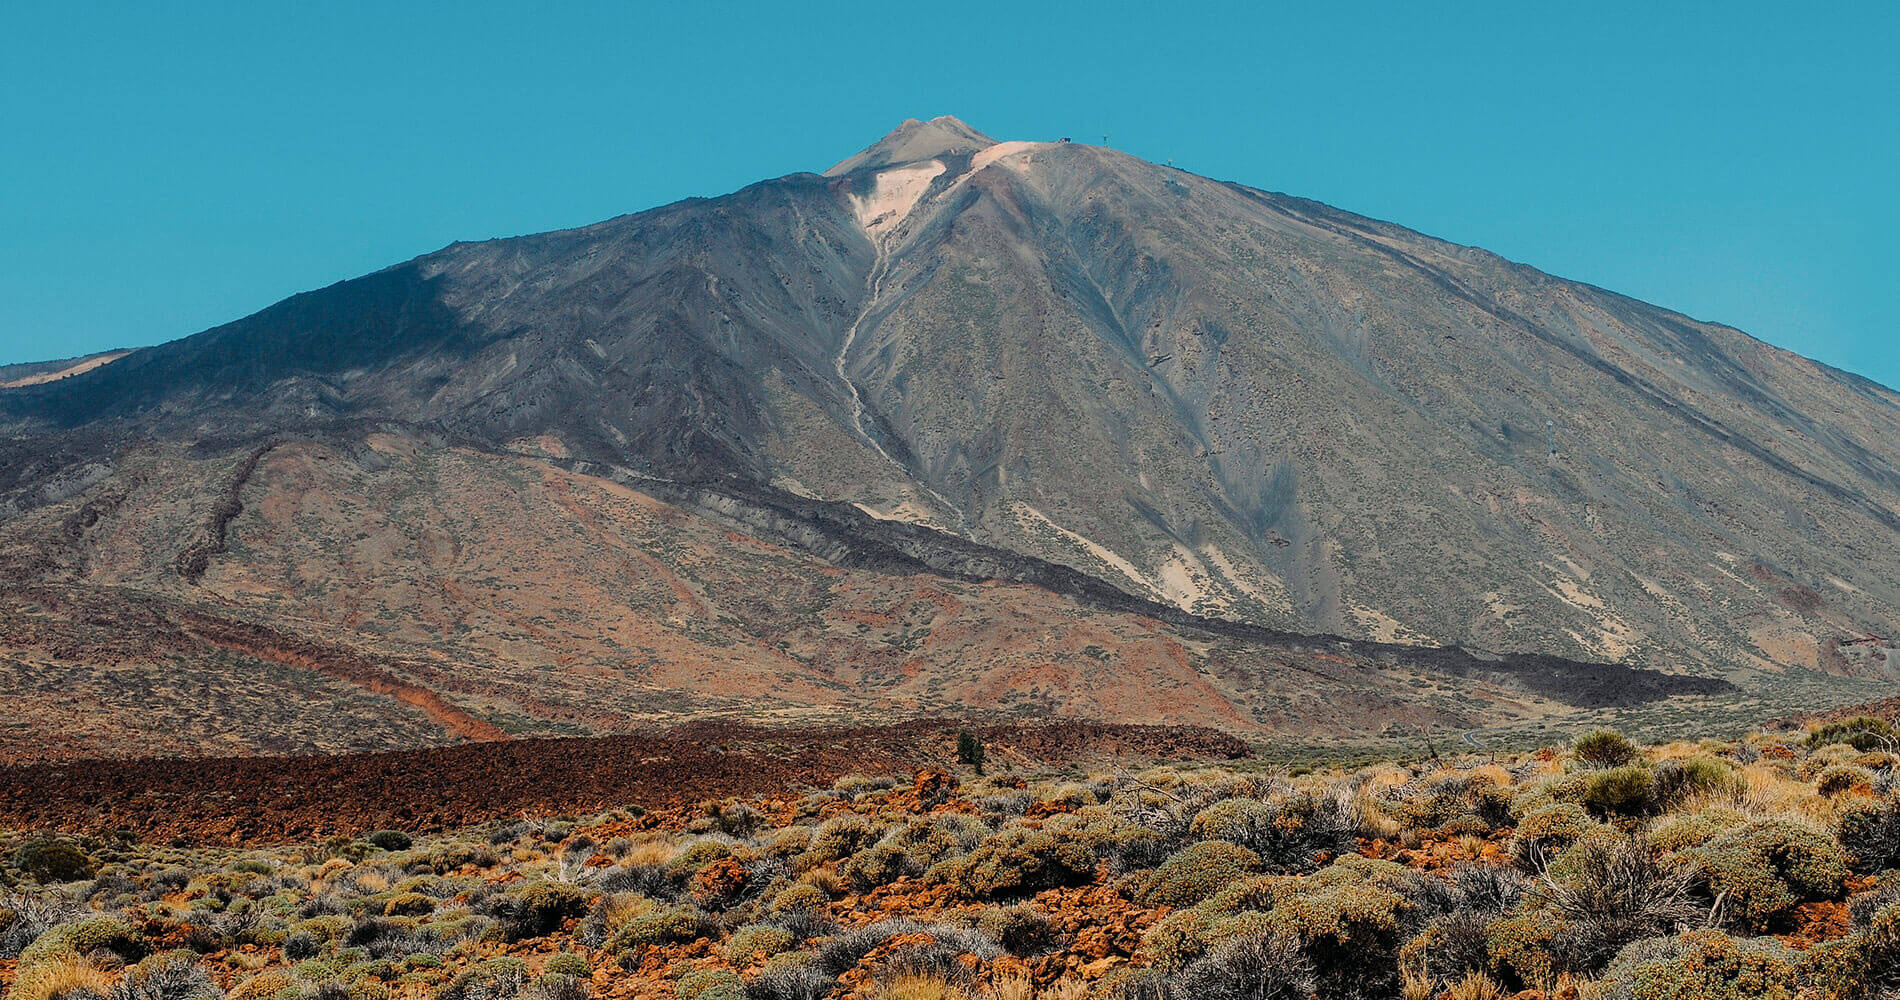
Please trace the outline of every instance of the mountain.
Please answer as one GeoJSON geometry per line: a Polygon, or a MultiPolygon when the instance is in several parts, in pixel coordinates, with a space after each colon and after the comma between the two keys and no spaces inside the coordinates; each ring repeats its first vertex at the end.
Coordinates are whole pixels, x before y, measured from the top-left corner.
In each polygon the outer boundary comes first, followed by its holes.
{"type": "MultiPolygon", "coordinates": [[[[139,676],[169,662],[210,686],[265,647],[280,674],[256,703],[321,688],[375,745],[554,726],[601,731],[678,713],[974,710],[1172,717],[1262,731],[1369,731],[1385,725],[1473,725],[1721,691],[1802,692],[1824,675],[1889,683],[1900,602],[1900,394],[1723,328],[1340,210],[1068,142],[996,142],[953,118],[908,123],[836,166],[562,232],[452,246],[187,338],[0,387],[0,568],[16,606],[4,648],[47,706],[80,681],[103,712],[72,711],[71,746],[110,744],[86,727],[129,718],[136,678],[98,676],[113,655],[139,676]],[[108,651],[118,615],[143,615],[173,647],[108,651]],[[278,637],[255,648],[209,644],[191,614],[278,637]],[[430,697],[471,719],[444,724],[430,697]],[[328,652],[278,655],[305,640],[328,652]]],[[[341,724],[233,728],[239,746],[335,746],[341,724]]]]}

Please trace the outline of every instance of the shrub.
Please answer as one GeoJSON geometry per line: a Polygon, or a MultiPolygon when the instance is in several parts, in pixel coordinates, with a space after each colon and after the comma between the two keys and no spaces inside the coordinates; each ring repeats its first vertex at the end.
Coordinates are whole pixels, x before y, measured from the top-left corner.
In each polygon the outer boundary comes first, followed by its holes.
{"type": "Polygon", "coordinates": [[[592,977],[592,965],[586,957],[572,952],[560,952],[550,957],[543,967],[543,974],[555,974],[571,976],[584,979],[592,977]]]}
{"type": "Polygon", "coordinates": [[[801,867],[812,867],[851,856],[876,840],[879,834],[864,817],[854,814],[845,814],[826,821],[818,827],[805,854],[801,856],[801,867]]]}
{"type": "Polygon", "coordinates": [[[1834,838],[1797,823],[1777,819],[1755,820],[1727,833],[1690,854],[1708,882],[1711,890],[1723,898],[1722,915],[1735,924],[1758,931],[1802,902],[1839,897],[1847,874],[1845,854],[1834,838]]]}
{"type": "Polygon", "coordinates": [[[862,893],[891,883],[899,879],[917,874],[923,869],[900,844],[883,842],[848,858],[841,869],[841,873],[854,889],[862,893]]]}
{"type": "Polygon", "coordinates": [[[957,752],[959,763],[972,767],[978,776],[983,775],[986,756],[983,744],[970,730],[963,730],[958,733],[957,742],[957,752]]]}
{"type": "Polygon", "coordinates": [[[1900,867],[1900,797],[1889,796],[1882,799],[1857,801],[1842,808],[1837,824],[1837,837],[1855,871],[1870,873],[1900,867]]]}
{"type": "Polygon", "coordinates": [[[29,878],[42,883],[67,882],[91,878],[96,869],[86,853],[67,841],[48,838],[28,842],[16,850],[13,859],[14,866],[29,878]]]}
{"type": "Polygon", "coordinates": [[[1817,748],[1836,743],[1848,745],[1862,752],[1891,749],[1900,741],[1893,726],[1884,720],[1866,715],[1828,723],[1809,734],[1807,741],[1808,748],[1817,748]]]}
{"type": "Polygon", "coordinates": [[[1416,907],[1407,894],[1417,889],[1418,877],[1401,866],[1350,854],[1334,865],[1310,876],[1286,880],[1275,888],[1276,904],[1268,915],[1267,927],[1273,932],[1297,943],[1314,969],[1322,997],[1381,996],[1396,992],[1398,982],[1397,951],[1411,935],[1416,907]]]}
{"type": "Polygon", "coordinates": [[[1434,919],[1400,950],[1400,964],[1402,968],[1421,970],[1434,979],[1454,979],[1473,972],[1483,972],[1490,968],[1491,955],[1488,935],[1491,919],[1487,914],[1469,909],[1458,909],[1434,919]]]}
{"type": "Polygon", "coordinates": [[[821,1000],[836,982],[835,978],[817,965],[809,955],[795,954],[779,957],[793,959],[768,968],[745,987],[746,1000],[821,1000]]]}
{"type": "Polygon", "coordinates": [[[566,918],[583,916],[587,908],[587,898],[582,889],[568,883],[537,881],[522,884],[505,893],[485,899],[477,909],[499,921],[504,937],[511,942],[545,935],[559,928],[566,918]]]}
{"type": "Polygon", "coordinates": [[[1313,968],[1298,943],[1285,937],[1269,935],[1250,935],[1226,940],[1214,946],[1209,952],[1186,966],[1175,980],[1167,984],[1167,1000],[1303,1000],[1314,996],[1316,981],[1313,968]]]}
{"type": "Polygon", "coordinates": [[[17,967],[23,969],[44,961],[87,956],[97,951],[109,951],[125,961],[136,961],[147,953],[144,941],[126,922],[115,916],[101,915],[57,926],[47,931],[22,950],[17,967]]]}
{"type": "Polygon", "coordinates": [[[826,894],[815,886],[800,882],[787,887],[774,898],[772,906],[776,912],[819,909],[827,904],[826,894]]]}
{"type": "Polygon", "coordinates": [[[1725,762],[1711,757],[1695,757],[1687,759],[1662,761],[1654,769],[1654,795],[1662,809],[1672,809],[1695,797],[1721,798],[1738,802],[1747,791],[1746,781],[1736,769],[1725,762]]]}
{"type": "Polygon", "coordinates": [[[698,911],[689,907],[662,907],[630,920],[611,936],[606,945],[609,950],[618,951],[631,947],[690,942],[705,935],[705,922],[698,911]]]}
{"type": "MultiPolygon", "coordinates": [[[[588,1000],[592,991],[591,984],[588,980],[575,976],[557,973],[549,973],[536,978],[522,993],[523,1000],[588,1000]]],[[[728,994],[728,1000],[736,1000],[738,994],[728,994]]]]}
{"type": "Polygon", "coordinates": [[[1189,846],[1176,854],[1149,875],[1139,892],[1140,900],[1149,905],[1164,905],[1179,908],[1202,902],[1232,883],[1260,869],[1260,858],[1252,851],[1239,845],[1220,841],[1204,841],[1189,846]]]}
{"type": "Polygon", "coordinates": [[[754,924],[741,928],[732,934],[726,945],[727,955],[734,965],[742,968],[792,949],[795,943],[794,935],[785,928],[769,924],[754,924]]]}
{"type": "Polygon", "coordinates": [[[1649,831],[1648,838],[1650,844],[1666,855],[1704,846],[1727,831],[1742,825],[1746,821],[1740,814],[1724,809],[1711,809],[1695,813],[1668,817],[1649,831]]]}
{"type": "Polygon", "coordinates": [[[396,916],[420,916],[432,912],[436,906],[435,900],[425,895],[415,892],[404,892],[391,897],[384,905],[383,911],[385,915],[396,916]]]}
{"type": "Polygon", "coordinates": [[[1561,938],[1566,929],[1559,920],[1546,913],[1525,912],[1508,916],[1493,922],[1486,928],[1486,943],[1493,973],[1509,984],[1550,992],[1559,973],[1565,966],[1561,938]]]}
{"type": "Polygon", "coordinates": [[[168,953],[145,959],[127,971],[110,994],[110,1000],[222,1000],[224,993],[190,953],[168,953]]]}
{"type": "Polygon", "coordinates": [[[1637,943],[1616,957],[1600,987],[1605,1000],[1792,1000],[1796,989],[1795,967],[1773,941],[1739,941],[1718,930],[1695,930],[1673,938],[1653,939],[1637,943]]]}
{"type": "Polygon", "coordinates": [[[1529,812],[1518,824],[1511,845],[1512,856],[1521,869],[1533,872],[1539,871],[1560,853],[1597,826],[1581,806],[1571,803],[1554,803],[1529,812]]]}
{"type": "Polygon", "coordinates": [[[409,850],[413,845],[413,838],[405,832],[394,830],[375,831],[364,838],[370,844],[383,850],[392,852],[409,850]]]}
{"type": "Polygon", "coordinates": [[[1821,795],[1831,797],[1844,793],[1862,785],[1871,785],[1874,777],[1868,770],[1855,765],[1843,764],[1826,767],[1816,778],[1816,790],[1821,795]]]}
{"type": "Polygon", "coordinates": [[[1011,827],[987,839],[966,857],[953,863],[949,873],[954,875],[957,887],[970,898],[987,899],[1026,894],[1060,886],[1085,884],[1092,878],[1096,860],[1092,851],[1073,839],[1057,837],[1047,832],[1011,827]]]}
{"type": "Polygon", "coordinates": [[[1884,896],[1884,903],[1865,921],[1866,925],[1848,937],[1824,943],[1811,950],[1804,961],[1801,969],[1813,983],[1828,995],[1844,1000],[1869,1000],[1893,996],[1900,983],[1900,895],[1891,888],[1876,895],[1878,901],[1884,896]]]}
{"type": "Polygon", "coordinates": [[[489,958],[457,974],[439,993],[438,1000],[508,1000],[521,994],[530,981],[526,963],[516,957],[489,958]]]}
{"type": "Polygon", "coordinates": [[[1562,939],[1573,970],[1595,973],[1631,941],[1673,931],[1706,915],[1691,897],[1696,873],[1687,866],[1666,867],[1647,846],[1627,837],[1607,835],[1585,837],[1547,869],[1544,879],[1530,891],[1534,906],[1560,916],[1566,925],[1562,939]]]}
{"type": "Polygon", "coordinates": [[[1307,873],[1317,868],[1321,863],[1352,848],[1356,824],[1350,810],[1338,798],[1301,795],[1270,804],[1247,798],[1226,799],[1200,811],[1190,824],[1190,833],[1199,839],[1225,841],[1252,850],[1269,870],[1287,873],[1307,873]]]}
{"type": "Polygon", "coordinates": [[[1590,776],[1583,798],[1583,805],[1591,811],[1600,815],[1634,817],[1650,812],[1656,805],[1657,800],[1652,773],[1649,768],[1639,765],[1629,765],[1611,768],[1590,776]]]}
{"type": "Polygon", "coordinates": [[[1049,918],[1026,905],[987,908],[978,918],[977,929],[989,937],[1010,954],[1025,957],[1040,954],[1052,948],[1058,940],[1058,935],[1049,918]]]}
{"type": "Polygon", "coordinates": [[[1641,752],[1630,740],[1614,730],[1600,729],[1584,734],[1574,742],[1572,750],[1576,759],[1588,766],[1596,768],[1609,768],[1631,764],[1639,758],[1641,752]]]}
{"type": "Polygon", "coordinates": [[[744,981],[731,971],[718,969],[702,969],[690,972],[680,978],[675,985],[675,995],[681,1000],[736,1000],[744,995],[744,981]]]}

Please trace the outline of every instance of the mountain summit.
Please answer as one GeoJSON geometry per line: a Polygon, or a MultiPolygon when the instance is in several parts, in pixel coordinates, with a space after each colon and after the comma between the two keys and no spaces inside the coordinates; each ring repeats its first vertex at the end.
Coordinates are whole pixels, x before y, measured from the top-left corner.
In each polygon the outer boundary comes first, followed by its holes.
{"type": "Polygon", "coordinates": [[[292,299],[243,320],[0,392],[0,569],[48,631],[14,638],[19,648],[91,649],[66,615],[160,600],[187,650],[208,634],[190,614],[211,612],[273,633],[346,637],[383,683],[409,685],[441,700],[454,729],[498,718],[599,729],[706,705],[873,706],[1127,715],[1171,691],[1169,703],[1196,720],[1239,728],[1528,718],[1620,690],[1659,697],[1685,672],[1758,691],[1827,676],[1896,676],[1890,638],[1900,628],[1900,395],[1710,323],[1306,200],[1161,167],[1118,151],[1063,142],[995,141],[953,118],[908,123],[824,173],[780,178],[586,227],[457,245],[292,299]],[[1277,645],[1292,632],[1388,643],[1317,680],[1326,669],[1277,645]],[[1556,658],[1533,672],[1481,666],[1444,646],[1556,658]]]}
{"type": "Polygon", "coordinates": [[[951,155],[975,153],[994,145],[996,141],[982,134],[955,117],[942,116],[927,122],[909,119],[871,146],[825,171],[826,177],[837,177],[867,168],[879,168],[918,162],[951,155]]]}

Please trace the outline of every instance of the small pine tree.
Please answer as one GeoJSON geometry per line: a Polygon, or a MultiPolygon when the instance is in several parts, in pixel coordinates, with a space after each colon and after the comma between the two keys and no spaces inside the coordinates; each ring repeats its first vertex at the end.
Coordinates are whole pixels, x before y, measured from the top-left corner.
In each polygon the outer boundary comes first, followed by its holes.
{"type": "Polygon", "coordinates": [[[963,730],[958,733],[957,752],[959,762],[972,767],[977,775],[982,775],[985,761],[985,750],[981,741],[971,731],[963,730]]]}

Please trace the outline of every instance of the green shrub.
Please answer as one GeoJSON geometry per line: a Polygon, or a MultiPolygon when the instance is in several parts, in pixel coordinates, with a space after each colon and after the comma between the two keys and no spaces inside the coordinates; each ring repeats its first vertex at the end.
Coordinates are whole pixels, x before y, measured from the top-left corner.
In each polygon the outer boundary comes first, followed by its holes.
{"type": "Polygon", "coordinates": [[[484,902],[481,910],[500,921],[505,939],[515,941],[542,936],[557,930],[567,918],[583,916],[587,908],[587,895],[578,887],[567,883],[543,881],[522,883],[508,892],[484,902]]]}
{"type": "Polygon", "coordinates": [[[1630,740],[1614,730],[1600,729],[1581,735],[1573,744],[1573,755],[1580,762],[1590,767],[1601,768],[1617,767],[1634,763],[1640,756],[1640,751],[1630,740]]]}
{"type": "Polygon", "coordinates": [[[364,838],[366,842],[380,849],[391,852],[409,850],[413,845],[413,838],[405,832],[394,830],[375,831],[364,838]]]}
{"type": "Polygon", "coordinates": [[[1648,767],[1640,765],[1628,765],[1611,768],[1592,775],[1589,780],[1583,798],[1583,805],[1597,815],[1631,817],[1643,815],[1653,810],[1657,803],[1653,774],[1648,767]]]}
{"type": "Polygon", "coordinates": [[[957,742],[957,754],[959,763],[972,767],[977,776],[983,775],[986,757],[984,745],[973,733],[967,730],[963,730],[958,733],[957,742]]]}
{"type": "Polygon", "coordinates": [[[1726,832],[1742,825],[1746,819],[1739,814],[1727,809],[1710,809],[1690,814],[1681,814],[1665,818],[1649,831],[1647,839],[1652,846],[1666,855],[1672,855],[1687,850],[1704,846],[1726,832]]]}
{"type": "Polygon", "coordinates": [[[91,878],[96,870],[90,857],[76,846],[64,840],[47,838],[30,841],[17,849],[13,857],[13,865],[29,878],[42,883],[67,882],[91,878]]]}
{"type": "Polygon", "coordinates": [[[1518,866],[1527,871],[1538,871],[1597,825],[1580,805],[1572,803],[1553,803],[1530,812],[1519,821],[1512,840],[1511,853],[1518,866]]]}
{"type": "Polygon", "coordinates": [[[955,860],[944,870],[967,897],[985,899],[1027,894],[1058,886],[1086,884],[1093,876],[1097,857],[1083,844],[1071,838],[1059,838],[1049,832],[1022,828],[1010,828],[990,837],[964,858],[955,860]]]}
{"type": "Polygon", "coordinates": [[[1151,927],[1143,936],[1140,953],[1153,966],[1165,970],[1179,969],[1200,956],[1204,951],[1216,918],[1203,908],[1194,907],[1173,912],[1151,927]]]}
{"type": "Polygon", "coordinates": [[[731,971],[720,969],[703,969],[690,972],[680,978],[675,985],[675,994],[678,1000],[740,1000],[744,995],[744,981],[731,971]]]}
{"type": "Polygon", "coordinates": [[[801,867],[814,867],[829,861],[841,860],[854,854],[875,841],[880,834],[864,817],[854,814],[845,814],[826,821],[820,825],[812,838],[808,849],[800,860],[801,867]]]}
{"type": "Polygon", "coordinates": [[[889,842],[882,842],[856,854],[846,860],[841,869],[841,873],[856,891],[864,893],[920,872],[924,869],[902,846],[889,842]]]}
{"type": "Polygon", "coordinates": [[[1353,854],[1313,875],[1287,879],[1274,889],[1277,900],[1266,925],[1269,932],[1297,943],[1314,970],[1321,996],[1335,997],[1396,995],[1398,980],[1397,952],[1413,932],[1413,918],[1417,907],[1409,894],[1416,888],[1418,876],[1401,866],[1353,854]]]}
{"type": "Polygon", "coordinates": [[[689,878],[716,861],[733,855],[734,849],[732,845],[722,840],[706,839],[697,841],[676,856],[667,866],[669,873],[679,878],[689,878]]]}
{"type": "Polygon", "coordinates": [[[131,926],[117,916],[100,915],[56,926],[41,934],[21,951],[17,967],[23,969],[45,961],[86,956],[97,951],[109,951],[125,961],[135,961],[143,957],[147,950],[144,940],[131,926]]]}
{"type": "Polygon", "coordinates": [[[698,911],[689,907],[662,907],[630,920],[610,937],[606,946],[609,950],[618,951],[631,947],[692,942],[706,934],[706,922],[698,911]]]}
{"type": "Polygon", "coordinates": [[[543,967],[543,974],[554,974],[571,976],[581,979],[589,979],[592,974],[592,965],[586,957],[572,952],[559,952],[549,958],[543,967]]]}
{"type": "Polygon", "coordinates": [[[741,928],[732,934],[726,945],[727,955],[734,965],[742,968],[790,950],[796,942],[792,933],[784,928],[769,924],[753,924],[741,928]]]}
{"type": "Polygon", "coordinates": [[[1771,940],[1739,941],[1718,930],[1696,930],[1671,938],[1650,939],[1632,945],[1614,959],[1601,985],[1602,996],[1615,1000],[1792,1000],[1797,989],[1796,968],[1783,949],[1771,940]]]}
{"type": "Polygon", "coordinates": [[[1717,798],[1739,801],[1747,789],[1746,780],[1735,768],[1723,761],[1709,757],[1694,757],[1689,759],[1663,761],[1654,768],[1654,792],[1659,805],[1664,809],[1673,809],[1694,797],[1717,798]]]}
{"type": "Polygon", "coordinates": [[[817,909],[826,905],[827,899],[824,892],[812,885],[803,882],[790,885],[774,898],[772,906],[774,911],[781,912],[817,909]]]}
{"type": "Polygon", "coordinates": [[[1348,809],[1335,797],[1301,795],[1269,803],[1247,798],[1225,799],[1197,813],[1190,825],[1190,834],[1204,841],[1222,841],[1242,846],[1255,853],[1267,869],[1286,873],[1312,872],[1320,863],[1351,849],[1354,843],[1355,822],[1348,809]]]}
{"type": "Polygon", "coordinates": [[[1222,841],[1201,841],[1180,851],[1146,877],[1139,891],[1139,899],[1148,905],[1164,905],[1177,908],[1191,906],[1209,898],[1231,883],[1260,870],[1260,860],[1257,854],[1242,846],[1222,841]]]}
{"type": "Polygon", "coordinates": [[[1569,929],[1564,921],[1548,912],[1525,912],[1504,917],[1489,924],[1485,931],[1486,946],[1490,957],[1490,972],[1507,985],[1549,992],[1565,966],[1563,940],[1569,929]]]}
{"type": "Polygon", "coordinates": [[[1019,956],[1030,956],[1042,953],[1055,945],[1059,936],[1049,918],[1026,905],[988,908],[977,919],[977,929],[1012,954],[1019,956]]]}
{"type": "Polygon", "coordinates": [[[1880,799],[1868,799],[1851,802],[1841,809],[1837,827],[1837,837],[1855,871],[1871,873],[1900,867],[1900,797],[1890,796],[1880,799]]]}
{"type": "Polygon", "coordinates": [[[1860,716],[1828,723],[1811,733],[1807,740],[1807,747],[1817,748],[1836,743],[1849,745],[1860,752],[1893,749],[1900,738],[1892,725],[1882,719],[1866,716],[1860,716]]]}
{"type": "Polygon", "coordinates": [[[1698,865],[1713,892],[1724,898],[1723,913],[1732,924],[1759,931],[1801,903],[1841,896],[1847,872],[1845,853],[1835,839],[1798,823],[1776,819],[1752,821],[1685,855],[1698,865]]]}
{"type": "Polygon", "coordinates": [[[432,912],[436,906],[435,900],[423,894],[414,892],[403,892],[391,897],[384,905],[383,911],[385,915],[396,916],[420,916],[432,912]]]}
{"type": "Polygon", "coordinates": [[[1829,797],[1835,796],[1851,790],[1858,786],[1871,784],[1874,776],[1863,768],[1849,763],[1827,767],[1816,777],[1816,789],[1819,794],[1829,797]]]}

